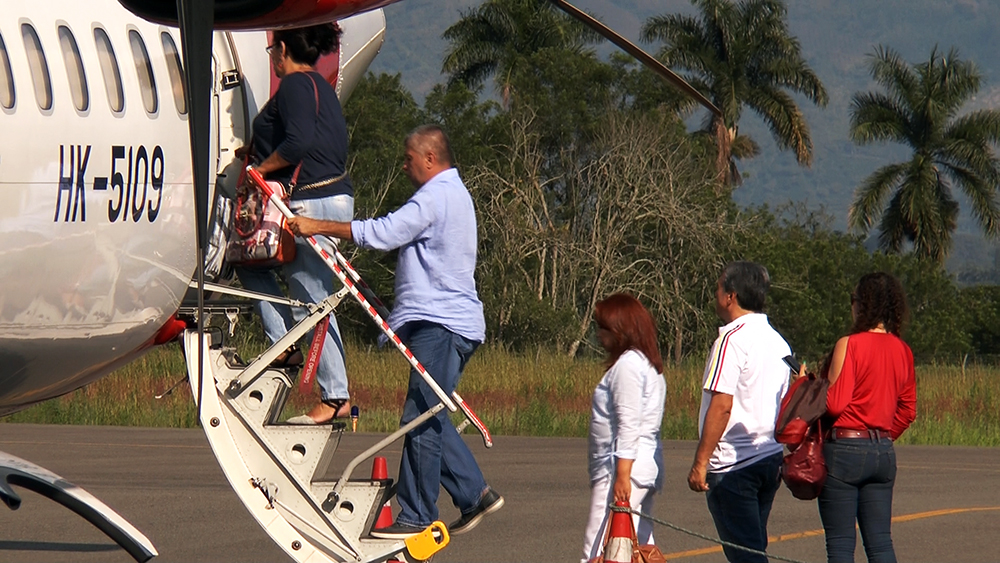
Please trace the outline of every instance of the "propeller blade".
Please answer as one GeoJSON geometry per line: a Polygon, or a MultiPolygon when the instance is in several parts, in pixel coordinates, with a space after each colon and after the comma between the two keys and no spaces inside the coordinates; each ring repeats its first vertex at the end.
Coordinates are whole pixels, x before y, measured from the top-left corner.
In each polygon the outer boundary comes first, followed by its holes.
{"type": "Polygon", "coordinates": [[[204,249],[207,241],[210,135],[212,73],[211,75],[212,32],[214,16],[214,0],[177,0],[184,64],[184,71],[186,75],[189,116],[188,120],[195,196],[197,227],[197,247],[204,249]]]}
{"type": "MultiPolygon", "coordinates": [[[[198,287],[198,313],[197,318],[199,342],[204,331],[204,256],[207,243],[208,201],[210,169],[210,132],[212,80],[212,42],[215,0],[176,0],[183,52],[187,89],[188,117],[196,214],[196,275],[198,287]]],[[[205,346],[199,345],[198,365],[199,397],[205,397],[206,386],[201,355],[205,346]]],[[[200,420],[202,400],[198,400],[198,414],[200,420]]]]}
{"type": "Polygon", "coordinates": [[[715,115],[721,118],[723,113],[712,102],[683,79],[656,59],[637,46],[589,15],[564,0],[550,0],[558,7],[571,16],[580,21],[628,53],[682,91],[695,99],[715,115]]]}

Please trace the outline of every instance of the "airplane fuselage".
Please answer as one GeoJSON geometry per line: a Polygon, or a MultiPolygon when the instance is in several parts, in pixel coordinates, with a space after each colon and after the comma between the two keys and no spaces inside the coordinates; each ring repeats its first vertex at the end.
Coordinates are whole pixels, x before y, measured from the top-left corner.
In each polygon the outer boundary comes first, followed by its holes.
{"type": "MultiPolygon", "coordinates": [[[[21,3],[6,8],[0,23],[0,110],[3,135],[0,139],[0,333],[0,415],[81,387],[141,354],[177,310],[196,268],[195,218],[187,112],[180,58],[181,42],[178,29],[144,22],[112,0],[61,4],[57,14],[45,3],[21,3]]],[[[268,96],[269,83],[265,33],[214,33],[212,150],[214,171],[232,161],[232,149],[243,144],[249,120],[268,96]],[[248,79],[236,80],[237,51],[248,79]]]]}

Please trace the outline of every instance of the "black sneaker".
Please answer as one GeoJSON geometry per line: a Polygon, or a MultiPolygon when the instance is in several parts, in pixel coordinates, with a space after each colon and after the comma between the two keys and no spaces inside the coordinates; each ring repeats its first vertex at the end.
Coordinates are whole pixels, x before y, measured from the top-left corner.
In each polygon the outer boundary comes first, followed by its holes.
{"type": "Polygon", "coordinates": [[[488,488],[477,505],[474,511],[467,514],[463,514],[460,519],[452,523],[449,527],[449,531],[451,535],[457,535],[465,533],[473,529],[482,520],[484,516],[491,514],[503,507],[505,500],[494,489],[488,488]]]}
{"type": "Polygon", "coordinates": [[[423,532],[425,528],[398,523],[394,523],[388,527],[375,529],[371,533],[372,537],[383,539],[405,539],[423,532]]]}

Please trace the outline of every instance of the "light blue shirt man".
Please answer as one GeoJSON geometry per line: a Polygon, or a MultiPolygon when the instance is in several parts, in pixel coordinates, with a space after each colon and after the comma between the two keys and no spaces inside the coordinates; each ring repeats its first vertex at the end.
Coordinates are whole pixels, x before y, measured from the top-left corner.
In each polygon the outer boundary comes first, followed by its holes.
{"type": "MultiPolygon", "coordinates": [[[[387,322],[394,331],[405,327],[400,336],[445,394],[454,392],[468,360],[486,336],[482,302],[478,299],[474,278],[477,246],[476,221],[472,199],[456,171],[447,137],[438,125],[419,126],[406,140],[403,170],[417,191],[401,208],[384,217],[347,223],[320,221],[299,217],[289,220],[289,228],[298,235],[323,234],[339,238],[349,238],[362,247],[380,250],[400,249],[395,276],[395,307],[387,322]]],[[[488,486],[476,460],[444,411],[436,414],[435,421],[410,432],[404,442],[397,485],[398,516],[392,525],[371,530],[371,536],[383,539],[404,539],[419,533],[438,519],[437,498],[443,485],[462,516],[447,527],[453,536],[470,531],[485,517],[504,506],[504,498],[488,486]]],[[[411,369],[400,425],[407,425],[439,400],[416,369],[411,369]]]]}
{"type": "Polygon", "coordinates": [[[432,177],[399,209],[383,217],[350,222],[353,241],[360,247],[384,251],[400,248],[395,276],[395,304],[387,323],[395,331],[409,321],[424,320],[440,324],[451,331],[477,343],[485,340],[485,325],[482,304],[478,298],[474,277],[477,252],[476,219],[472,199],[455,168],[449,168],[432,177]]]}

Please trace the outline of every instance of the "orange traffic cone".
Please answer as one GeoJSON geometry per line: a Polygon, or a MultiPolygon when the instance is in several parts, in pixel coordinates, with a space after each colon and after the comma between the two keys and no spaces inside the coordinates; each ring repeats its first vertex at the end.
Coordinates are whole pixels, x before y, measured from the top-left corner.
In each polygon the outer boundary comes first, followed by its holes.
{"type": "MultiPolygon", "coordinates": [[[[374,457],[372,475],[372,480],[383,480],[388,479],[386,457],[374,457]]],[[[382,508],[375,525],[375,529],[385,528],[391,526],[394,522],[392,514],[390,502],[388,500],[382,508]]]]}
{"type": "MultiPolygon", "coordinates": [[[[631,563],[633,554],[632,536],[633,538],[631,513],[618,511],[613,511],[609,524],[610,528],[604,552],[604,563],[631,563]]],[[[616,501],[615,506],[626,509],[631,507],[627,501],[616,501]]]]}

